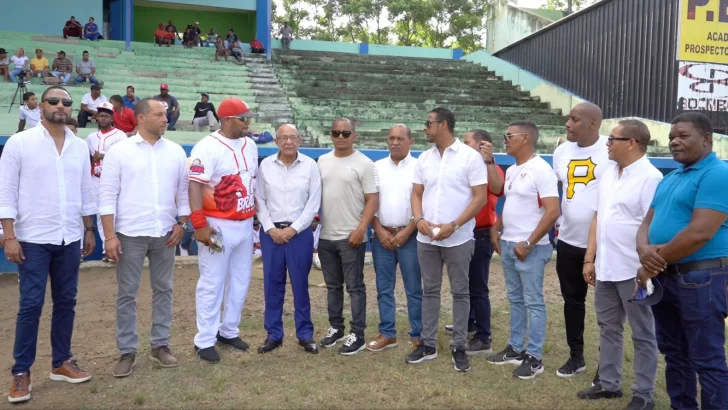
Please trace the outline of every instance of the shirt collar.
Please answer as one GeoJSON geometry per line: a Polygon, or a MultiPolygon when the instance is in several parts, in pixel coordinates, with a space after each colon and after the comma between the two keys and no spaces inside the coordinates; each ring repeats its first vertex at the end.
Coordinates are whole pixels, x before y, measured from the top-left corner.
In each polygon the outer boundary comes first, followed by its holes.
{"type": "MultiPolygon", "coordinates": [[[[301,162],[301,155],[300,151],[297,151],[297,154],[295,159],[292,164],[294,164],[297,162],[301,162]]],[[[274,161],[282,165],[286,165],[279,159],[280,155],[280,150],[276,155],[274,161]]]]}
{"type": "Polygon", "coordinates": [[[623,175],[630,175],[635,172],[639,172],[638,171],[646,162],[649,163],[649,161],[647,157],[647,155],[643,155],[642,157],[633,163],[623,169],[623,175]]]}
{"type": "MultiPolygon", "coordinates": [[[[454,137],[454,143],[449,146],[444,150],[446,150],[450,149],[456,152],[458,151],[463,144],[460,141],[457,137],[454,137]]],[[[435,152],[439,152],[437,147],[434,143],[431,149],[435,152]]]]}
{"type": "MultiPolygon", "coordinates": [[[[68,128],[64,126],[64,142],[62,151],[64,151],[66,147],[72,140],[75,136],[72,131],[68,128]]],[[[42,133],[43,136],[52,139],[52,137],[46,128],[41,121],[37,124],[35,128],[42,133]]]]}
{"type": "MultiPolygon", "coordinates": [[[[138,132],[136,134],[128,138],[131,140],[135,143],[147,143],[138,132]]],[[[159,143],[163,143],[165,139],[163,138],[165,137],[161,137],[157,143],[156,145],[159,143]]]]}
{"type": "Polygon", "coordinates": [[[688,167],[681,165],[679,169],[681,173],[689,170],[699,170],[709,165],[714,161],[717,160],[717,156],[715,152],[712,152],[703,159],[692,165],[688,167]]]}
{"type": "MultiPolygon", "coordinates": [[[[411,152],[408,152],[407,156],[403,158],[400,162],[400,164],[406,164],[409,160],[413,158],[411,155],[411,152]]],[[[395,164],[391,157],[391,153],[390,156],[386,157],[388,158],[390,163],[396,166],[399,164],[395,164]]]]}

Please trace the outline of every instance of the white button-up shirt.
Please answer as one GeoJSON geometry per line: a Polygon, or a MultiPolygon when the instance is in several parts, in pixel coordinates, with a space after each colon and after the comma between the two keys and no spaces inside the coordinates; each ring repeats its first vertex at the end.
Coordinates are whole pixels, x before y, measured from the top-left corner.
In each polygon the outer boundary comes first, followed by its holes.
{"type": "Polygon", "coordinates": [[[411,203],[411,195],[413,187],[413,182],[417,159],[409,154],[396,165],[390,156],[374,162],[377,171],[379,184],[379,209],[376,215],[383,226],[394,228],[403,227],[408,225],[412,216],[411,203]]]}
{"type": "Polygon", "coordinates": [[[128,236],[162,237],[172,230],[178,216],[188,216],[190,213],[188,187],[188,172],[186,155],[182,146],[162,137],[153,145],[147,142],[138,134],[113,145],[106,154],[99,192],[99,215],[115,215],[115,231],[128,236]]]}
{"type": "Polygon", "coordinates": [[[292,222],[291,227],[299,232],[311,226],[312,221],[319,210],[321,202],[321,179],[319,169],[315,161],[309,157],[299,152],[295,160],[288,169],[279,159],[277,155],[267,157],[262,161],[258,171],[256,192],[256,208],[259,220],[265,232],[274,228],[274,223],[283,222],[292,222]]]}
{"type": "MultiPolygon", "coordinates": [[[[422,201],[423,217],[429,222],[435,224],[445,224],[453,221],[462,214],[473,198],[472,187],[487,184],[487,169],[479,153],[456,139],[454,143],[445,149],[442,158],[436,146],[422,153],[417,162],[413,182],[425,186],[422,201]]],[[[440,241],[433,241],[428,237],[418,232],[417,241],[443,247],[454,247],[473,239],[473,230],[475,226],[475,218],[471,218],[447,239],[440,241]]]]}
{"type": "Polygon", "coordinates": [[[614,164],[607,168],[599,181],[597,202],[594,207],[597,212],[597,244],[596,273],[598,281],[623,281],[635,278],[637,271],[641,265],[636,250],[636,234],[648,211],[658,184],[663,178],[662,174],[645,156],[624,169],[620,178],[618,165],[614,164]]]}
{"type": "Polygon", "coordinates": [[[53,139],[43,125],[38,126],[16,134],[8,139],[0,159],[0,219],[15,219],[15,234],[19,241],[40,244],[51,244],[55,245],[68,244],[82,239],[84,230],[82,217],[96,214],[96,205],[92,187],[89,157],[85,142],[66,128],[63,147],[60,155],[53,139]]]}

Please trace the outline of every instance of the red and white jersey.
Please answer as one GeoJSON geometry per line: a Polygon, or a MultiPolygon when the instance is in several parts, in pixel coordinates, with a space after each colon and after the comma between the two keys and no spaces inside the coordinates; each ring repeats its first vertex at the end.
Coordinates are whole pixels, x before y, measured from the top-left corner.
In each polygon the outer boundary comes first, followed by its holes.
{"type": "MultiPolygon", "coordinates": [[[[106,131],[99,130],[90,134],[86,139],[86,142],[89,149],[90,156],[93,156],[97,151],[101,154],[105,154],[113,144],[127,139],[127,134],[113,127],[106,131]]],[[[102,166],[103,160],[99,160],[91,163],[91,175],[100,179],[102,170],[102,166]]]]}
{"type": "Polygon", "coordinates": [[[255,177],[258,166],[258,154],[257,147],[254,141],[246,136],[238,139],[229,139],[217,131],[199,141],[193,148],[189,162],[189,180],[203,184],[203,210],[206,215],[212,217],[231,220],[243,220],[253,217],[255,213],[254,193],[255,187],[255,177]]]}

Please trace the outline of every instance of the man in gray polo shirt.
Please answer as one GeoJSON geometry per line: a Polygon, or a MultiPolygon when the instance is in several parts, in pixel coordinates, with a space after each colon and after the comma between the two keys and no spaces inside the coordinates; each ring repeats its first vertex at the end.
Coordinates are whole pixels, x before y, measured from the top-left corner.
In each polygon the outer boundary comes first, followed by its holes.
{"type": "Polygon", "coordinates": [[[365,349],[364,332],[366,325],[366,291],[363,279],[363,271],[366,248],[366,233],[378,207],[378,183],[374,163],[366,156],[353,148],[357,136],[352,122],[348,118],[336,119],[332,126],[331,134],[334,150],[320,157],[318,163],[323,188],[322,193],[322,212],[320,240],[318,246],[318,253],[327,287],[327,301],[330,326],[326,336],[319,342],[323,347],[330,348],[335,346],[337,342],[346,339],[343,346],[338,352],[344,355],[353,355],[365,349]],[[345,333],[343,310],[344,296],[343,291],[344,283],[350,296],[352,316],[350,334],[345,333]]]}
{"type": "Polygon", "coordinates": [[[91,84],[103,85],[103,82],[98,81],[95,77],[96,70],[95,63],[89,57],[88,51],[83,51],[82,59],[76,66],[76,72],[79,76],[74,80],[73,84],[77,85],[88,80],[91,84]]]}

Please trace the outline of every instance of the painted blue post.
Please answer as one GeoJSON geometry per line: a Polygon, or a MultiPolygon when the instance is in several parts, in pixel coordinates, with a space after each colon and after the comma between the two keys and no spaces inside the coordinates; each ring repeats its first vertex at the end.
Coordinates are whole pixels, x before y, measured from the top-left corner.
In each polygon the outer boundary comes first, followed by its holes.
{"type": "Polygon", "coordinates": [[[458,60],[462,58],[464,54],[463,50],[459,48],[453,50],[453,58],[454,60],[458,60]]]}
{"type": "Polygon", "coordinates": [[[132,51],[131,44],[132,34],[132,27],[133,25],[132,16],[133,0],[124,0],[124,30],[125,48],[128,52],[132,51]]]}
{"type": "Polygon", "coordinates": [[[359,54],[364,55],[368,55],[369,53],[369,43],[360,43],[359,48],[359,54]]]}
{"type": "Polygon", "coordinates": [[[271,60],[272,50],[271,32],[272,28],[272,0],[256,0],[256,36],[263,45],[266,51],[266,55],[269,62],[271,60]]]}

